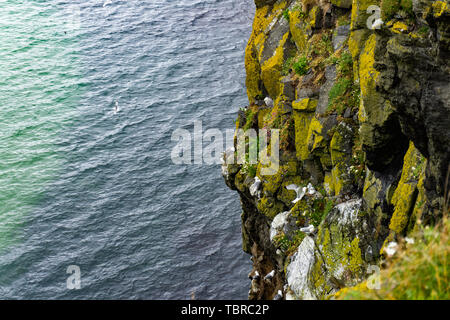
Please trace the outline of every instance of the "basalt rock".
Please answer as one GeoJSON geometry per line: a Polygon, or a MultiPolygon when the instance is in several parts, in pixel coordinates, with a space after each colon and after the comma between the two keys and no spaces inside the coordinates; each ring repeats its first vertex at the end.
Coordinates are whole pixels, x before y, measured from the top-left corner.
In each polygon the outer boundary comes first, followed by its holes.
{"type": "MultiPolygon", "coordinates": [[[[245,54],[247,92],[250,105],[238,115],[237,128],[278,129],[280,134],[280,150],[279,169],[268,176],[263,173],[264,163],[223,164],[222,172],[227,185],[238,192],[242,206],[242,231],[244,251],[252,255],[253,267],[261,276],[250,284],[249,299],[272,299],[280,289],[287,299],[327,299],[343,288],[363,282],[374,268],[380,265],[387,243],[400,240],[414,230],[418,218],[424,223],[433,223],[441,219],[445,180],[450,160],[450,66],[450,7],[448,1],[414,0],[410,1],[324,0],[256,1],[256,10],[253,28],[245,54]],[[383,23],[379,29],[369,29],[367,21],[372,15],[367,10],[370,5],[378,5],[383,23]],[[262,102],[267,95],[274,101],[273,106],[267,106],[262,102]],[[276,274],[269,281],[262,278],[273,270],[276,274]],[[303,195],[300,199],[291,185],[297,186],[303,195]]],[[[236,151],[229,149],[225,156],[232,156],[236,151]]]]}

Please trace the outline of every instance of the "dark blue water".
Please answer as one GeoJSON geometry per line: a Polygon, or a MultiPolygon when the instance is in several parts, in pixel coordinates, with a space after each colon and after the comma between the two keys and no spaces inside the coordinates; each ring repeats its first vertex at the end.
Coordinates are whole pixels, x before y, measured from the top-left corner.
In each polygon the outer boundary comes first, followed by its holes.
{"type": "Polygon", "coordinates": [[[246,104],[244,58],[244,49],[251,30],[251,19],[254,9],[253,0],[114,1],[105,7],[102,1],[10,1],[0,4],[0,17],[24,10],[19,27],[7,30],[12,42],[3,51],[9,80],[0,84],[4,119],[22,112],[18,121],[3,122],[2,137],[16,140],[0,145],[0,152],[8,157],[8,163],[0,163],[0,180],[9,197],[1,198],[0,227],[2,246],[0,253],[0,298],[63,299],[190,299],[193,294],[198,299],[246,299],[248,290],[247,274],[250,269],[249,258],[241,251],[240,206],[237,195],[225,187],[218,165],[173,165],[170,155],[173,145],[171,134],[177,127],[192,130],[194,120],[202,120],[204,128],[233,129],[237,110],[246,104]],[[66,269],[71,264],[81,268],[81,290],[68,290],[66,269]],[[40,159],[26,160],[24,155],[38,151],[40,159]],[[6,86],[14,79],[16,92],[6,86]],[[117,100],[120,111],[116,114],[112,111],[117,100]],[[21,43],[17,42],[15,32],[20,29],[21,43]],[[14,78],[13,73],[20,69],[25,72],[14,78]],[[78,11],[79,21],[69,15],[78,11]],[[31,67],[36,71],[27,79],[31,67]],[[27,85],[27,81],[35,81],[36,85],[27,85]]]}

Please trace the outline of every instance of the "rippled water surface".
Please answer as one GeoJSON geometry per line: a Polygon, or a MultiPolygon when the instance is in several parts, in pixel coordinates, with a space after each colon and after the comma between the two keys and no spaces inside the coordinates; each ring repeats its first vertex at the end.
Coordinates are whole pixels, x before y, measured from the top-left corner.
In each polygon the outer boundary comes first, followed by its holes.
{"type": "Polygon", "coordinates": [[[218,165],[173,165],[170,156],[172,147],[171,134],[177,127],[192,130],[194,120],[202,120],[204,128],[233,128],[236,111],[246,104],[243,53],[251,28],[251,19],[254,9],[253,0],[144,0],[113,1],[105,6],[105,1],[5,0],[0,2],[0,298],[119,299],[189,299],[193,295],[200,299],[246,299],[248,288],[249,259],[241,250],[240,207],[237,195],[225,187],[218,165]],[[81,290],[68,290],[66,286],[68,265],[78,265],[81,270],[81,290]],[[117,100],[119,113],[113,112],[117,100]]]}

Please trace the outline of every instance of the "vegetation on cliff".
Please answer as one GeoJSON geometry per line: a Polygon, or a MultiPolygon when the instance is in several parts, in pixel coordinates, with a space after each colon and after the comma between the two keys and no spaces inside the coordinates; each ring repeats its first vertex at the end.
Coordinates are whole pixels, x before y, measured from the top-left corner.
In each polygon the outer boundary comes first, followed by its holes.
{"type": "Polygon", "coordinates": [[[441,222],[434,227],[426,226],[420,226],[419,230],[403,241],[402,248],[397,251],[394,256],[385,262],[386,266],[379,274],[379,289],[368,289],[367,282],[363,282],[357,286],[343,289],[336,294],[335,298],[342,300],[356,299],[373,300],[383,299],[390,300],[416,300],[431,299],[450,300],[450,275],[448,270],[450,254],[450,242],[449,235],[450,221],[446,215],[441,222]]]}
{"type": "Polygon", "coordinates": [[[272,283],[254,280],[249,295],[250,299],[270,299],[281,289],[286,299],[328,299],[339,292],[339,297],[353,297],[359,290],[345,288],[361,288],[374,269],[380,267],[392,245],[416,234],[416,246],[410,246],[382,271],[390,280],[378,294],[386,298],[442,298],[448,294],[446,265],[435,270],[439,280],[427,284],[437,290],[421,290],[422,280],[411,278],[413,289],[407,291],[400,280],[416,262],[429,258],[429,264],[423,263],[424,272],[447,262],[447,220],[439,227],[433,227],[443,218],[444,178],[450,158],[449,146],[450,39],[448,1],[410,0],[294,0],[288,1],[256,0],[256,13],[245,55],[247,93],[250,105],[240,112],[236,125],[238,129],[280,129],[280,169],[273,175],[262,175],[263,164],[249,165],[224,164],[224,175],[227,185],[238,191],[242,201],[243,249],[253,255],[253,272],[277,271],[272,283]],[[379,29],[368,28],[368,22],[377,11],[370,9],[371,4],[378,6],[382,22],[379,29]],[[382,295],[383,289],[389,291],[394,282],[399,284],[390,296],[382,295]]]}

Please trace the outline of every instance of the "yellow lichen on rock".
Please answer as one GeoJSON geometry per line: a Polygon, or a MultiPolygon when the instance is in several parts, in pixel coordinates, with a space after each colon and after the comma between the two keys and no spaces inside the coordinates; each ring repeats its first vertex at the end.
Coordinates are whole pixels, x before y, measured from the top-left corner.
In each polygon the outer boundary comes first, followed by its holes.
{"type": "Polygon", "coordinates": [[[289,36],[289,32],[287,32],[280,41],[279,45],[276,50],[274,55],[266,61],[265,61],[261,67],[261,77],[265,87],[270,96],[274,98],[278,97],[280,90],[280,79],[282,76],[282,70],[285,58],[285,53],[284,46],[289,36]]]}
{"type": "Polygon", "coordinates": [[[322,131],[323,130],[323,126],[319,120],[315,117],[313,117],[309,126],[308,133],[307,143],[308,149],[310,153],[314,152],[317,148],[324,147],[323,143],[324,139],[322,131]]]}
{"type": "Polygon", "coordinates": [[[258,128],[263,128],[267,126],[270,120],[269,118],[272,111],[272,109],[270,108],[263,108],[265,109],[260,109],[258,112],[258,117],[257,115],[258,121],[258,128]]]}
{"type": "Polygon", "coordinates": [[[333,178],[332,173],[328,172],[326,172],[324,176],[324,187],[327,194],[331,196],[335,195],[335,191],[333,178]]]}
{"type": "MultiPolygon", "coordinates": [[[[419,181],[417,185],[418,193],[417,199],[416,199],[412,215],[412,217],[414,224],[412,230],[413,228],[416,232],[418,224],[414,223],[419,220],[420,220],[422,215],[423,215],[426,199],[425,189],[424,186],[425,172],[426,160],[423,166],[425,166],[424,167],[420,175],[419,181]]],[[[409,226],[413,225],[412,224],[411,222],[409,226]]]]}
{"type": "Polygon", "coordinates": [[[360,57],[359,75],[361,91],[361,101],[371,99],[371,94],[376,94],[375,89],[376,83],[379,76],[379,72],[374,68],[375,57],[376,35],[372,34],[365,43],[364,49],[361,54],[360,57]]]}
{"type": "Polygon", "coordinates": [[[338,7],[343,8],[347,8],[345,9],[351,8],[352,4],[352,0],[331,0],[331,3],[338,7]]]}
{"type": "Polygon", "coordinates": [[[318,28],[319,26],[319,20],[321,17],[322,11],[321,13],[321,8],[318,6],[314,6],[310,11],[308,17],[309,15],[309,25],[313,28],[318,28]]]}
{"type": "Polygon", "coordinates": [[[247,77],[246,78],[247,95],[250,102],[254,102],[257,96],[261,96],[263,92],[262,88],[261,65],[261,59],[264,46],[269,34],[271,26],[276,22],[279,17],[279,15],[287,5],[286,1],[279,1],[274,6],[266,5],[261,7],[257,7],[254,18],[252,32],[245,51],[245,64],[247,77]]]}
{"type": "Polygon", "coordinates": [[[392,30],[394,33],[398,33],[398,34],[402,33],[406,33],[408,31],[408,27],[404,22],[398,21],[396,22],[395,22],[392,28],[392,30]]]}
{"type": "Polygon", "coordinates": [[[292,108],[295,110],[310,112],[314,112],[316,109],[318,102],[318,100],[317,99],[306,98],[292,102],[292,108]]]}
{"type": "Polygon", "coordinates": [[[294,112],[295,134],[295,142],[297,158],[301,160],[306,160],[309,156],[309,151],[307,145],[308,132],[311,121],[314,116],[314,113],[294,112]]]}
{"type": "Polygon", "coordinates": [[[257,208],[260,213],[266,216],[270,219],[272,220],[275,216],[283,211],[283,203],[271,197],[265,196],[261,198],[257,205],[257,208]]]}
{"type": "Polygon", "coordinates": [[[360,273],[362,268],[364,264],[362,259],[362,255],[361,250],[359,246],[359,238],[355,237],[352,241],[350,245],[350,254],[348,264],[348,268],[355,274],[356,274],[360,273]]]}
{"type": "Polygon", "coordinates": [[[382,0],[381,3],[381,18],[385,21],[386,21],[399,11],[401,6],[400,1],[401,0],[382,0]]]}
{"type": "Polygon", "coordinates": [[[364,43],[366,39],[369,32],[367,29],[361,29],[359,30],[351,31],[350,34],[348,41],[348,47],[350,52],[352,56],[353,64],[353,76],[355,80],[355,81],[359,81],[359,56],[364,46],[364,43]]]}
{"type": "Polygon", "coordinates": [[[433,11],[433,15],[435,18],[439,18],[440,17],[444,14],[448,14],[450,13],[450,9],[448,3],[444,1],[434,1],[432,5],[433,11]]]}
{"type": "Polygon", "coordinates": [[[353,138],[351,130],[345,125],[339,125],[332,138],[330,144],[331,161],[332,161],[333,168],[331,172],[332,176],[335,195],[339,195],[351,186],[352,182],[351,174],[349,172],[351,153],[350,147],[348,142],[353,138]]]}
{"type": "Polygon", "coordinates": [[[371,14],[367,12],[368,7],[372,5],[379,5],[381,1],[367,0],[353,0],[352,6],[351,19],[351,30],[355,30],[360,29],[367,28],[367,27],[366,23],[371,14]]]}
{"type": "Polygon", "coordinates": [[[245,64],[247,77],[246,78],[247,95],[250,102],[254,101],[256,96],[262,95],[259,56],[260,56],[258,47],[261,47],[266,36],[264,31],[272,20],[266,17],[269,10],[269,6],[265,6],[257,9],[254,18],[252,32],[245,51],[245,64]]]}
{"type": "Polygon", "coordinates": [[[362,293],[367,292],[370,290],[367,285],[367,281],[364,281],[352,287],[347,287],[343,288],[333,295],[332,299],[333,298],[337,300],[346,299],[346,297],[349,293],[350,292],[355,292],[362,293]]]}
{"type": "Polygon", "coordinates": [[[302,12],[297,10],[290,12],[290,20],[289,22],[291,35],[294,42],[299,52],[305,52],[308,39],[307,33],[309,28],[311,31],[311,27],[303,21],[302,16],[302,12]]]}
{"type": "Polygon", "coordinates": [[[416,198],[417,188],[417,181],[413,174],[417,166],[421,165],[422,157],[419,151],[415,147],[411,141],[409,148],[404,158],[402,173],[398,186],[393,195],[391,202],[395,207],[393,215],[390,221],[389,228],[391,230],[397,234],[402,234],[405,230],[408,224],[410,216],[411,215],[416,198]]]}

